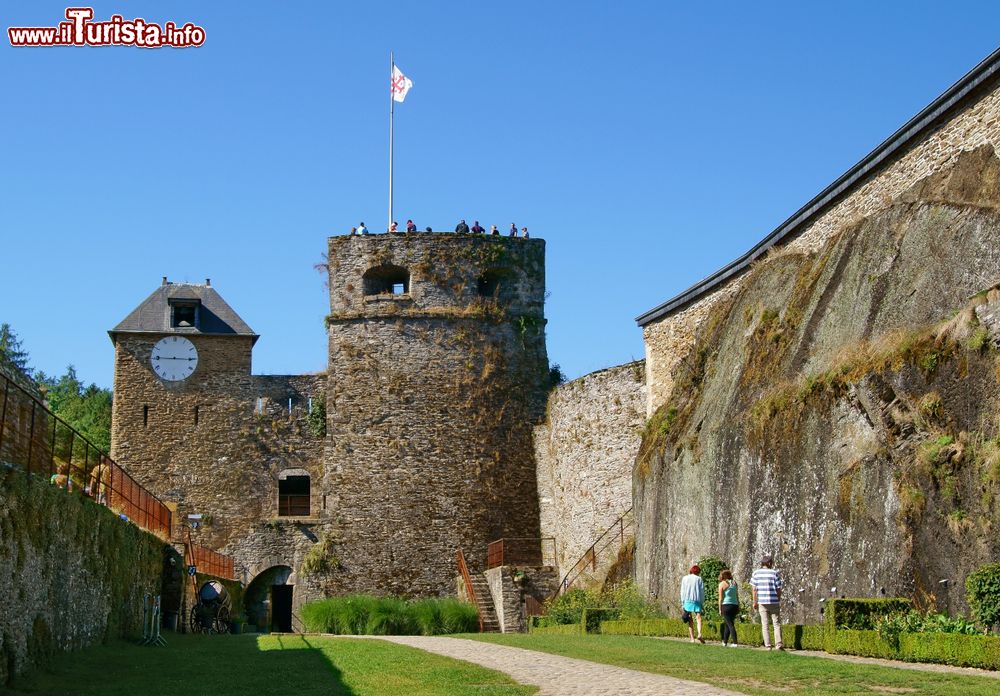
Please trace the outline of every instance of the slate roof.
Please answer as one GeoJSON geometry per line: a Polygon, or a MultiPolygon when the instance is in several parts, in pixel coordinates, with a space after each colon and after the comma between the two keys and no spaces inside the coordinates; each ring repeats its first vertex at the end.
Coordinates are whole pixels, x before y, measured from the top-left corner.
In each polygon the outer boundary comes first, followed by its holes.
{"type": "Polygon", "coordinates": [[[195,334],[200,335],[235,335],[252,336],[255,343],[258,336],[210,285],[165,282],[108,333],[113,339],[117,333],[195,334]],[[199,300],[199,327],[170,327],[170,300],[199,300]]]}

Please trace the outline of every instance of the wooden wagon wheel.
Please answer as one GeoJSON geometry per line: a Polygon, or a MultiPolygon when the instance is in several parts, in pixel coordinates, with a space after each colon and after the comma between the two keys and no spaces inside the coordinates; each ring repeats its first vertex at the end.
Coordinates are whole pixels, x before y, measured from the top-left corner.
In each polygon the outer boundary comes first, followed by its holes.
{"type": "Polygon", "coordinates": [[[213,624],[215,632],[221,634],[226,634],[230,632],[230,615],[229,608],[225,606],[221,606],[218,610],[215,616],[213,624]]]}
{"type": "Polygon", "coordinates": [[[204,627],[203,626],[200,617],[201,604],[197,604],[192,607],[189,617],[189,626],[191,633],[197,634],[202,632],[204,627]]]}

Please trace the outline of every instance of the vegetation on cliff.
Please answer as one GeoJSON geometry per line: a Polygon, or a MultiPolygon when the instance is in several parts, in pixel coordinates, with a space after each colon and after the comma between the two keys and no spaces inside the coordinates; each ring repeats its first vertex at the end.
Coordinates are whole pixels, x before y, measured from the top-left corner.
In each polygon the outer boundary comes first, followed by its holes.
{"type": "Polygon", "coordinates": [[[888,591],[908,595],[928,606],[946,597],[960,608],[965,598],[953,592],[976,566],[1000,553],[995,528],[1000,518],[1000,342],[1000,290],[988,290],[1000,273],[995,241],[1000,222],[991,185],[1000,175],[1000,162],[990,147],[962,154],[952,168],[932,174],[878,213],[840,228],[817,250],[777,249],[758,261],[732,290],[714,299],[689,351],[674,369],[671,396],[648,420],[634,474],[637,516],[637,576],[646,589],[663,593],[691,558],[710,552],[731,560],[745,574],[762,553],[776,553],[792,584],[803,589],[796,609],[805,617],[832,586],[863,595],[888,591]]]}

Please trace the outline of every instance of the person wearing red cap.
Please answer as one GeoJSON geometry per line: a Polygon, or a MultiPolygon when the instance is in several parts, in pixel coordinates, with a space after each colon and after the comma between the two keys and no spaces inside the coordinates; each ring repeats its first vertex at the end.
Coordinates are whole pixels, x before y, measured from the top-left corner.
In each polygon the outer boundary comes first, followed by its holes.
{"type": "Polygon", "coordinates": [[[702,636],[702,613],[704,601],[704,582],[700,575],[700,567],[695,563],[690,569],[688,574],[681,581],[681,599],[683,610],[682,619],[688,624],[689,636],[692,643],[704,643],[702,636]],[[695,636],[692,617],[697,624],[697,637],[695,636]]]}

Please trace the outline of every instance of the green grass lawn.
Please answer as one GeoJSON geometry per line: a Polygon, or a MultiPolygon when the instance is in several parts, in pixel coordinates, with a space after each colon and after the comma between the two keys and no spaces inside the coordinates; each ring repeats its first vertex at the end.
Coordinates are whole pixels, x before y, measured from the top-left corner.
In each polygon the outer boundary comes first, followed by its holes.
{"type": "Polygon", "coordinates": [[[578,636],[506,634],[471,634],[464,637],[572,657],[702,682],[752,695],[901,694],[944,696],[1000,695],[1000,680],[987,677],[941,674],[869,665],[854,664],[817,657],[799,656],[756,649],[736,649],[643,637],[590,635],[578,636]]]}
{"type": "Polygon", "coordinates": [[[388,695],[394,696],[467,695],[511,696],[533,694],[537,688],[519,685],[505,675],[481,667],[378,640],[350,639],[307,636],[200,636],[167,634],[168,646],[152,648],[121,642],[57,656],[50,668],[33,672],[15,681],[10,688],[12,694],[72,694],[82,696],[202,694],[252,696],[271,694],[367,696],[388,695]]]}

